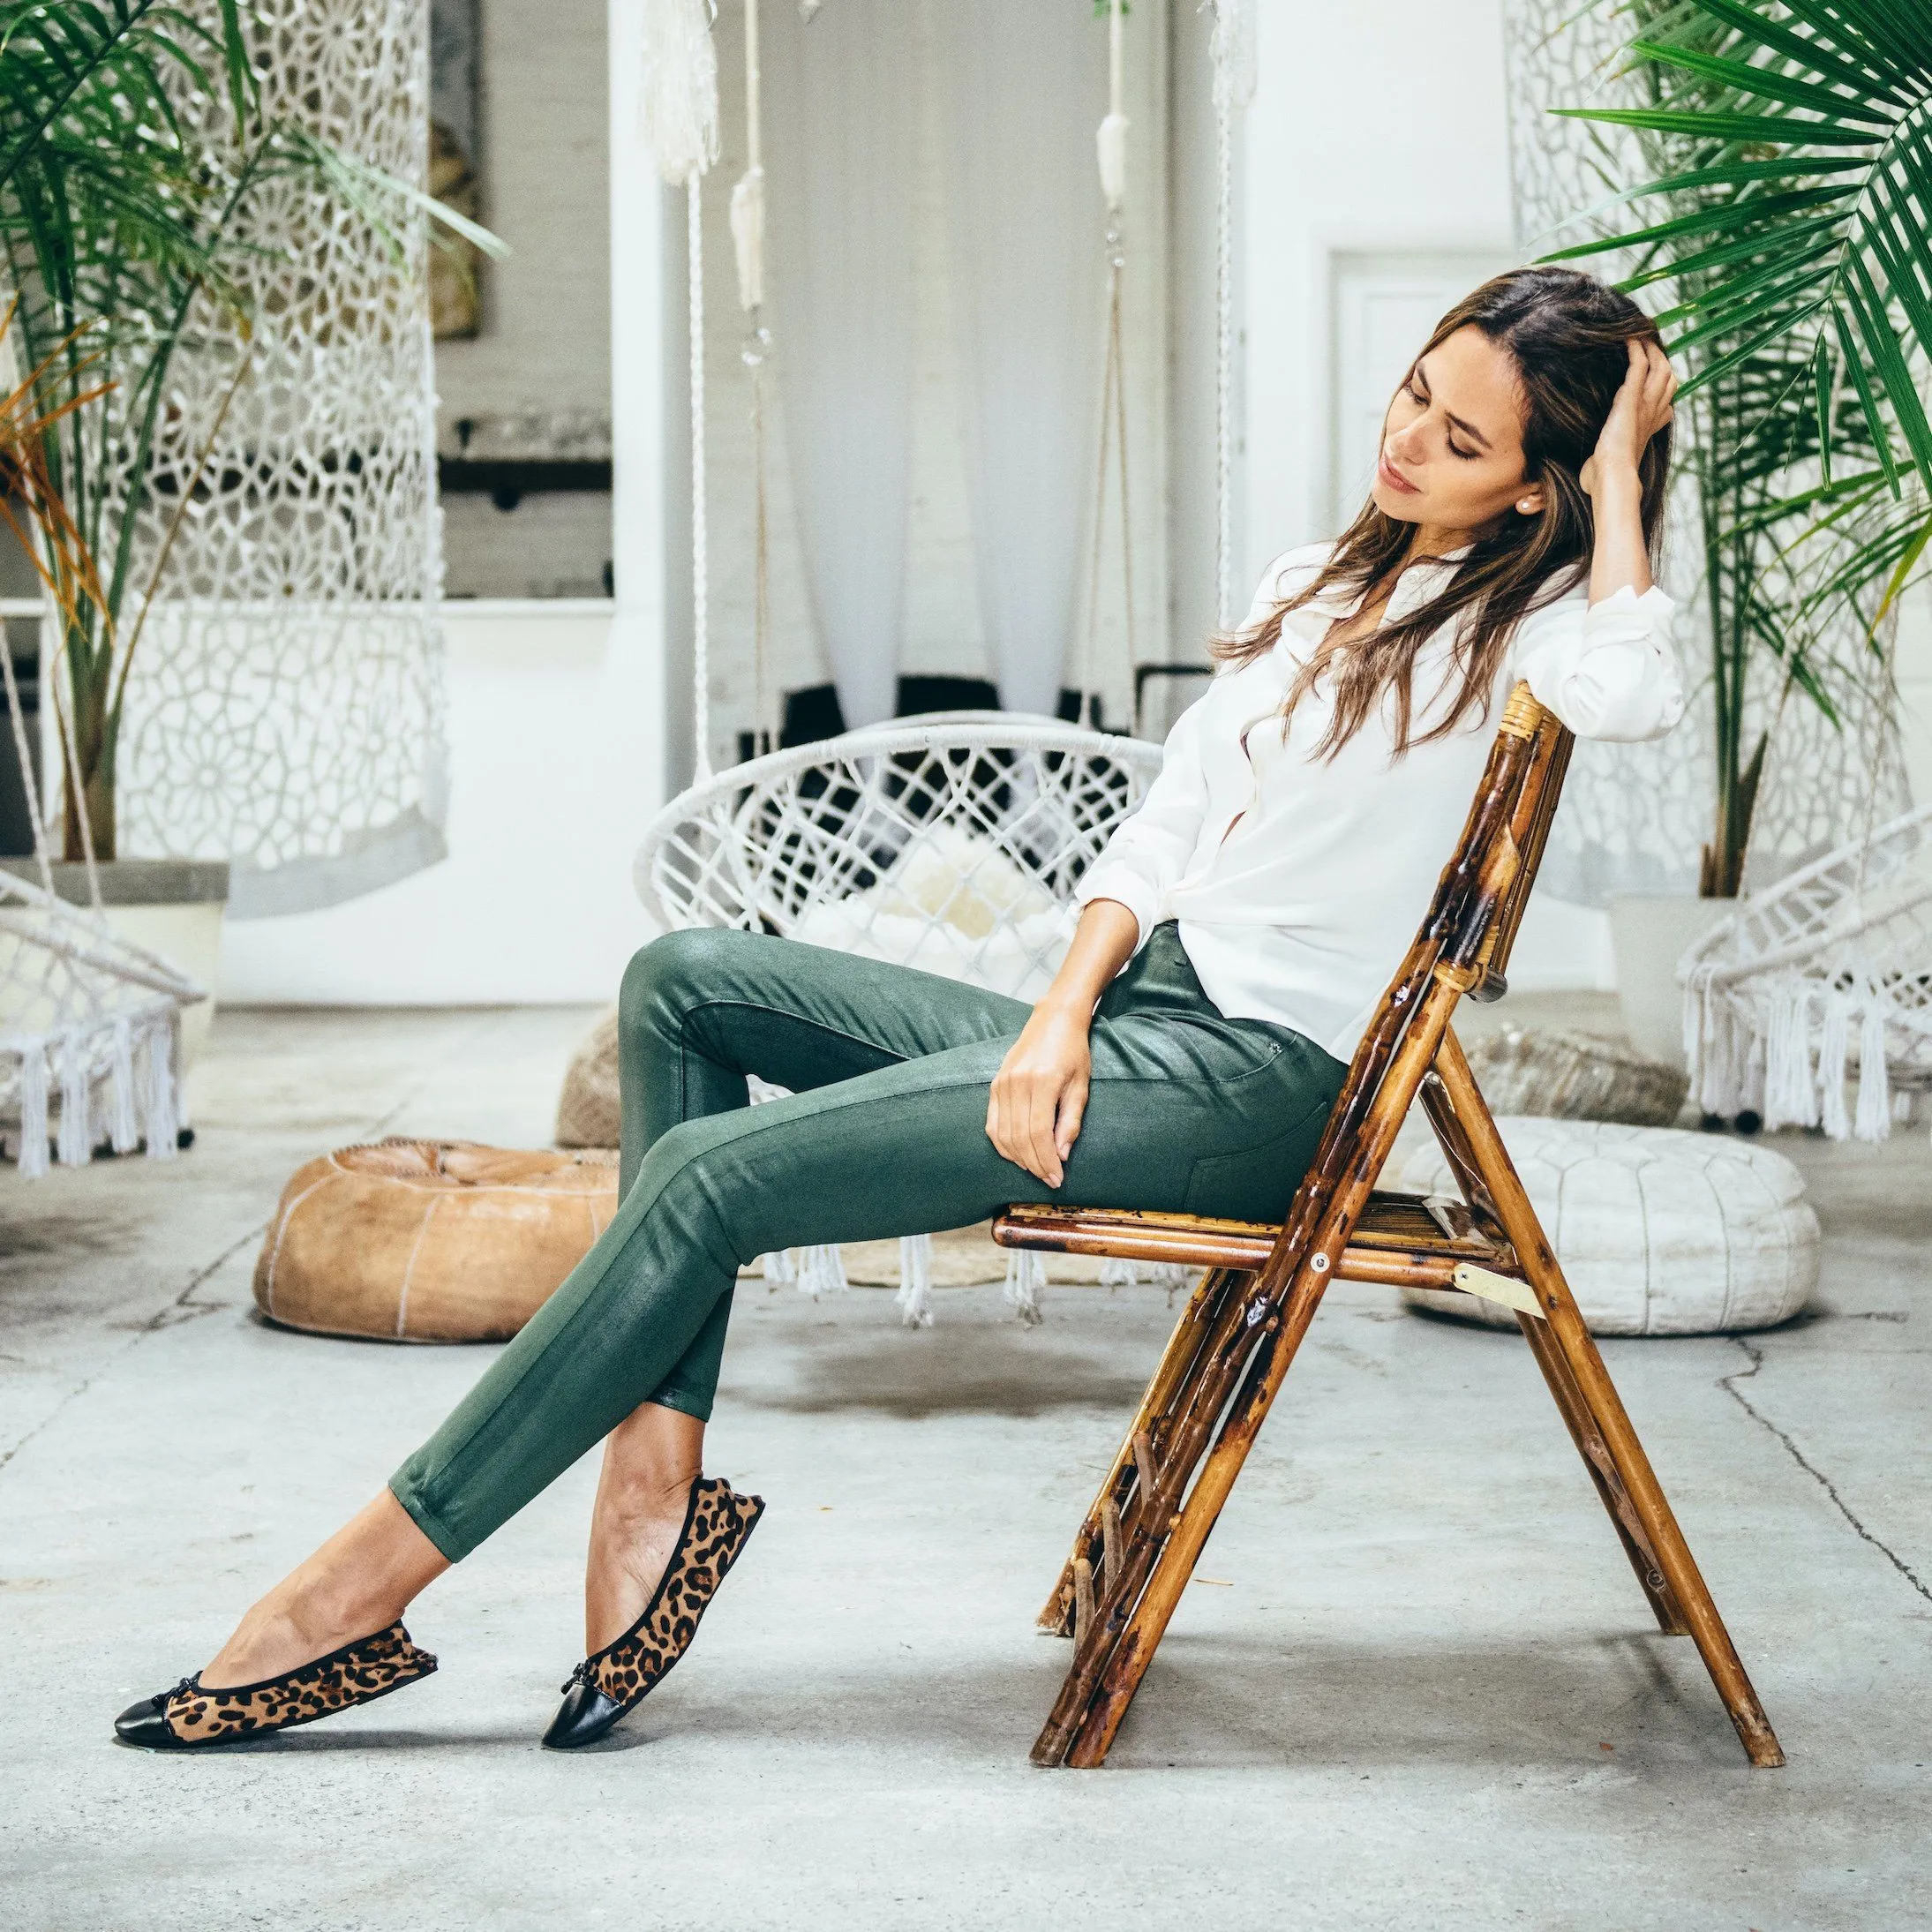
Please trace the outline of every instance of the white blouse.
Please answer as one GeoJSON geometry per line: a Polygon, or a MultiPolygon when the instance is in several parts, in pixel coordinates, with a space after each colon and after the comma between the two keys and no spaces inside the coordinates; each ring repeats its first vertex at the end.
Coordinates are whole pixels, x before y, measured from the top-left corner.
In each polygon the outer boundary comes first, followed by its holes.
{"type": "MultiPolygon", "coordinates": [[[[1169,733],[1161,773],[1081,881],[1077,900],[1114,899],[1135,913],[1142,945],[1156,924],[1171,918],[1207,994],[1223,1014],[1285,1025],[1347,1061],[1413,936],[1464,820],[1509,688],[1519,679],[1577,735],[1631,742],[1662,736],[1683,714],[1682,682],[1665,635],[1673,602],[1660,589],[1623,589],[1592,606],[1583,586],[1521,622],[1486,715],[1478,707],[1455,733],[1393,757],[1393,703],[1387,700],[1331,761],[1312,759],[1332,714],[1326,681],[1302,702],[1284,732],[1277,718],[1295,673],[1335,619],[1351,613],[1360,598],[1327,597],[1288,614],[1277,645],[1262,658],[1221,672],[1169,733]]],[[[1426,641],[1416,663],[1414,737],[1445,714],[1455,693],[1447,625],[1426,641]]],[[[1247,623],[1252,627],[1316,575],[1332,547],[1324,543],[1289,552],[1266,573],[1247,623]]],[[[1414,609],[1439,590],[1454,558],[1410,566],[1395,588],[1384,622],[1414,609]]]]}

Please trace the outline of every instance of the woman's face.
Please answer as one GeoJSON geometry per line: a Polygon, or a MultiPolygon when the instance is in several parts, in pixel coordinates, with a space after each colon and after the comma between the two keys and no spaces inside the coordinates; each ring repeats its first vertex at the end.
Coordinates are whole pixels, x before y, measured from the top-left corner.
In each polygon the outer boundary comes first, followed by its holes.
{"type": "Polygon", "coordinates": [[[1507,511],[1535,515],[1544,507],[1541,488],[1523,481],[1522,403],[1513,359],[1478,329],[1466,325],[1420,357],[1388,407],[1372,493],[1375,505],[1391,518],[1448,533],[1472,534],[1507,511]]]}

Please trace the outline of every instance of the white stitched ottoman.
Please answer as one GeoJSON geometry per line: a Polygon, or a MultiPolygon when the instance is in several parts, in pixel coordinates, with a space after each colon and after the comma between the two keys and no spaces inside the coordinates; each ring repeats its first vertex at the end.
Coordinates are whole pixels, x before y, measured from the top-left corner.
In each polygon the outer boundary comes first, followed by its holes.
{"type": "MultiPolygon", "coordinates": [[[[1681,1334],[1763,1328],[1787,1320],[1802,1308],[1817,1279],[1820,1234],[1800,1175],[1791,1161],[1763,1145],[1722,1135],[1547,1117],[1504,1116],[1496,1123],[1591,1331],[1602,1334],[1681,1334]]],[[[1387,1184],[1405,1191],[1456,1195],[1449,1169],[1432,1140],[1402,1162],[1387,1184]]],[[[1495,1327],[1515,1326],[1509,1310],[1457,1293],[1404,1289],[1408,1303],[1495,1327]]]]}

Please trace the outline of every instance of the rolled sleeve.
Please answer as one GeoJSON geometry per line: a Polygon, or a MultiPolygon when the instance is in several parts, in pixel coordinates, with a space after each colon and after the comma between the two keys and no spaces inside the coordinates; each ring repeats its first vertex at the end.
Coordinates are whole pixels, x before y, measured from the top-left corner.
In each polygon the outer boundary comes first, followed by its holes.
{"type": "Polygon", "coordinates": [[[1145,944],[1154,926],[1158,925],[1164,895],[1160,884],[1125,860],[1106,857],[1091,868],[1076,891],[1075,904],[1082,909],[1097,899],[1111,900],[1125,906],[1135,917],[1139,929],[1136,950],[1145,944]]]}
{"type": "Polygon", "coordinates": [[[1573,597],[1533,615],[1521,626],[1514,667],[1542,703],[1580,737],[1625,742],[1643,741],[1663,736],[1680,720],[1685,706],[1682,680],[1667,635],[1675,602],[1658,586],[1640,594],[1628,585],[1593,605],[1573,597]]]}

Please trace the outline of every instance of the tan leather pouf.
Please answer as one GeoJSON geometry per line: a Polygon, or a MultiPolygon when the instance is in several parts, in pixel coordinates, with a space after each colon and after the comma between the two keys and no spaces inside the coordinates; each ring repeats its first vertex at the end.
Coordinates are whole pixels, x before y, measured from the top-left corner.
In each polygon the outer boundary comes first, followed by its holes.
{"type": "Polygon", "coordinates": [[[503,1340],[512,1336],[557,1288],[613,1217],[619,1195],[615,1153],[501,1150],[470,1143],[392,1139],[335,1151],[303,1166],[286,1186],[255,1268],[254,1296],[262,1314],[275,1323],[315,1333],[422,1342],[503,1340]]]}

